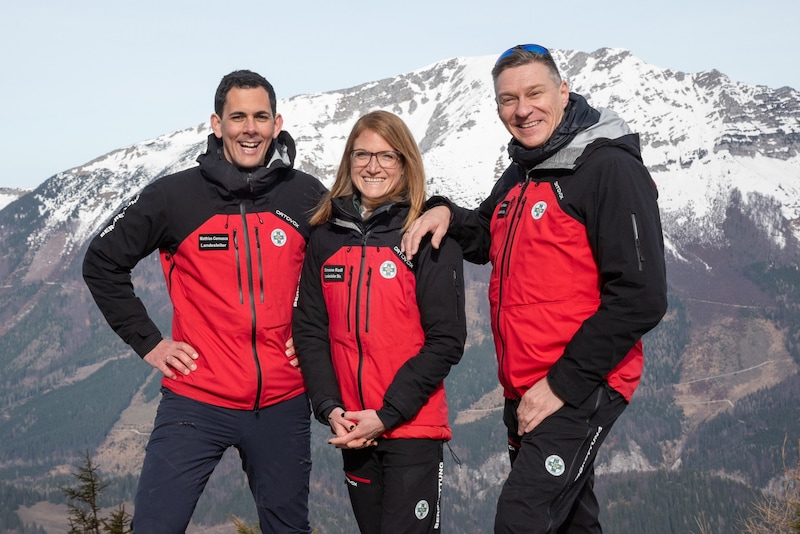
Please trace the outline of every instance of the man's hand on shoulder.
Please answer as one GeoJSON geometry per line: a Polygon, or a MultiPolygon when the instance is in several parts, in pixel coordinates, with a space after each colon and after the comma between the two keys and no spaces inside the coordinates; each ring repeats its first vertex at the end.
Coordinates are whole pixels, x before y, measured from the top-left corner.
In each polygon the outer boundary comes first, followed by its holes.
{"type": "Polygon", "coordinates": [[[167,377],[173,379],[177,377],[176,372],[182,374],[187,375],[198,368],[195,362],[198,358],[198,354],[189,344],[167,339],[162,339],[157,346],[144,356],[144,361],[160,371],[167,377]]]}
{"type": "Polygon", "coordinates": [[[403,235],[400,248],[410,262],[418,252],[420,243],[428,233],[432,233],[431,243],[434,248],[438,249],[448,229],[451,219],[451,214],[450,210],[447,206],[441,205],[432,208],[423,213],[420,217],[415,220],[409,228],[403,235]]]}

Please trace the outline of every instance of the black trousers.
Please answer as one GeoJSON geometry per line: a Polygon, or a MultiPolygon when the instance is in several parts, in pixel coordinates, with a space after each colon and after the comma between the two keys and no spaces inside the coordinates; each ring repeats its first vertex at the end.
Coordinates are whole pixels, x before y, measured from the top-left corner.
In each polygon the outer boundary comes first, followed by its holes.
{"type": "Polygon", "coordinates": [[[510,460],[512,468],[499,497],[495,521],[495,533],[556,534],[600,534],[602,530],[598,519],[599,506],[593,490],[594,476],[594,462],[599,448],[616,420],[628,404],[622,396],[603,382],[578,408],[566,405],[543,421],[532,431],[521,437],[517,435],[516,410],[520,401],[506,400],[503,418],[508,430],[510,460]]]}
{"type": "Polygon", "coordinates": [[[342,449],[345,477],[354,514],[362,534],[423,533],[440,533],[440,502],[443,472],[443,444],[442,440],[418,439],[384,439],[375,447],[354,450],[342,449]]]}

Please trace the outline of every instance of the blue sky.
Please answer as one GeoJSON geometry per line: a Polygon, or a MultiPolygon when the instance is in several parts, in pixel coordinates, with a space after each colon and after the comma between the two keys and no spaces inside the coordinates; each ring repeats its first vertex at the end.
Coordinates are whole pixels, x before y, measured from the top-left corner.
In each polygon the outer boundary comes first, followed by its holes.
{"type": "Polygon", "coordinates": [[[649,64],[689,73],[716,69],[743,83],[800,89],[800,66],[794,54],[800,49],[800,33],[794,28],[800,17],[798,0],[763,0],[759,2],[701,0],[652,3],[620,0],[523,2],[406,0],[399,2],[338,1],[250,2],[239,4],[205,0],[72,1],[0,0],[0,98],[1,102],[0,187],[33,188],[51,176],[118,148],[207,121],[212,111],[213,94],[221,76],[235,69],[247,68],[260,72],[273,83],[280,99],[300,94],[335,90],[408,72],[451,57],[494,55],[517,43],[535,42],[551,48],[590,52],[603,47],[625,48],[649,64]]]}

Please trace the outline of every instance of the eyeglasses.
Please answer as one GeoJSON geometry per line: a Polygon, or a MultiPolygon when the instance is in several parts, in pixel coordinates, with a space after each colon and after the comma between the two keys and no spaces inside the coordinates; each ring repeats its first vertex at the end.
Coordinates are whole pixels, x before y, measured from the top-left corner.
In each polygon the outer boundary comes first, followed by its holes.
{"type": "Polygon", "coordinates": [[[522,50],[541,55],[550,56],[549,50],[542,46],[535,44],[520,44],[508,49],[500,55],[496,62],[496,64],[507,57],[511,55],[514,51],[518,50],[522,50]]]}
{"type": "Polygon", "coordinates": [[[354,165],[359,168],[368,166],[373,156],[376,158],[378,165],[384,169],[392,169],[398,166],[401,160],[402,156],[400,152],[392,150],[388,151],[371,152],[366,150],[359,149],[351,151],[350,155],[354,165]]]}

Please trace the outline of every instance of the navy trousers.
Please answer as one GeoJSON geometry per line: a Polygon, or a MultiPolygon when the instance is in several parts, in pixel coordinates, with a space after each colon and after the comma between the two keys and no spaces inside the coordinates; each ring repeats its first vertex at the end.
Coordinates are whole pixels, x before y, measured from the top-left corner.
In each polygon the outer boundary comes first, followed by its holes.
{"type": "Polygon", "coordinates": [[[137,534],[179,534],[185,532],[199,498],[209,478],[225,451],[232,446],[238,450],[256,505],[262,533],[311,533],[308,518],[309,477],[311,468],[310,441],[310,409],[306,394],[258,411],[227,409],[192,400],[162,388],[162,397],[148,445],[136,495],[132,527],[137,534]]]}

